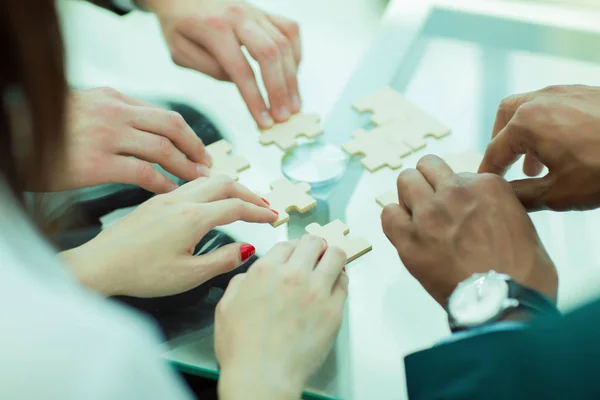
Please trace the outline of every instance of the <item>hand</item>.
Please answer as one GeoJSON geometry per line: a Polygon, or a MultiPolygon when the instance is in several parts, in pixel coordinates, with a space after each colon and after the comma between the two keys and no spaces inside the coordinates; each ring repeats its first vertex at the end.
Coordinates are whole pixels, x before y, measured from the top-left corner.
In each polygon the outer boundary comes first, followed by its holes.
{"type": "Polygon", "coordinates": [[[141,4],[156,14],[161,24],[165,38],[175,63],[181,66],[197,70],[216,79],[235,82],[253,117],[261,129],[270,128],[273,124],[273,118],[280,122],[288,120],[290,114],[298,112],[301,108],[297,77],[298,68],[301,58],[301,45],[297,23],[282,17],[268,14],[240,0],[142,0],[141,4]],[[243,45],[259,64],[270,104],[270,114],[260,92],[252,69],[241,49],[243,45]]]}
{"type": "Polygon", "coordinates": [[[280,243],[251,267],[247,274],[240,274],[233,279],[217,307],[215,323],[215,350],[221,369],[221,378],[219,384],[220,399],[245,398],[292,398],[299,399],[307,381],[324,361],[329,353],[341,324],[343,307],[347,296],[348,280],[343,268],[346,261],[346,255],[340,248],[327,248],[325,241],[315,236],[306,236],[297,242],[280,243]]]}
{"type": "Polygon", "coordinates": [[[157,196],[144,203],[124,219],[104,231],[94,239],[80,247],[62,254],[82,283],[105,295],[126,295],[138,297],[158,297],[176,294],[190,290],[218,275],[235,269],[255,253],[252,245],[236,243],[228,245],[206,255],[194,256],[194,248],[204,235],[216,227],[238,221],[266,223],[275,221],[277,217],[264,201],[243,186],[223,176],[203,178],[187,183],[171,193],[157,196]]]}
{"type": "Polygon", "coordinates": [[[213,163],[202,142],[179,114],[125,96],[113,89],[106,88],[75,91],[70,94],[66,144],[66,161],[65,168],[52,183],[50,188],[35,188],[42,191],[57,191],[74,189],[112,182],[124,183],[137,185],[155,193],[166,193],[178,187],[178,185],[155,169],[151,163],[157,163],[170,173],[189,181],[208,174],[208,167],[213,163]]]}
{"type": "Polygon", "coordinates": [[[558,86],[511,97],[504,100],[500,106],[493,131],[493,139],[489,145],[479,171],[503,175],[511,165],[519,159],[521,155],[527,154],[524,166],[524,173],[532,177],[539,175],[545,165],[549,172],[544,177],[519,180],[511,182],[518,198],[529,211],[548,209],[559,211],[566,210],[584,210],[600,207],[600,88],[581,86],[558,86]]]}
{"type": "Polygon", "coordinates": [[[518,282],[538,290],[552,298],[556,298],[558,281],[555,268],[539,239],[533,224],[508,183],[497,175],[455,174],[443,160],[436,156],[426,156],[419,161],[416,169],[406,169],[399,175],[397,184],[400,205],[390,205],[385,208],[382,215],[383,230],[397,250],[406,268],[423,286],[436,301],[445,307],[448,297],[459,283],[474,274],[492,270],[509,275],[518,282]]]}

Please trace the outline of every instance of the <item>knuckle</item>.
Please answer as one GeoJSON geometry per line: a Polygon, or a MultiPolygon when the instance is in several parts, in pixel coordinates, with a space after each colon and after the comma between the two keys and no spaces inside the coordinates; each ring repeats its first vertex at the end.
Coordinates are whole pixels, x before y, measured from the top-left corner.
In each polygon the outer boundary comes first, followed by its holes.
{"type": "Polygon", "coordinates": [[[310,234],[306,234],[303,238],[304,241],[316,246],[316,245],[320,245],[323,243],[323,239],[321,237],[314,235],[310,234]]]}
{"type": "Polygon", "coordinates": [[[282,28],[285,33],[289,36],[295,37],[299,36],[300,32],[300,28],[298,23],[294,21],[286,21],[286,22],[282,24],[282,28]]]}
{"type": "Polygon", "coordinates": [[[164,158],[170,158],[174,153],[174,147],[169,139],[165,137],[159,137],[157,140],[157,149],[160,155],[164,158]]]}
{"type": "Polygon", "coordinates": [[[201,26],[213,33],[225,33],[230,30],[231,24],[230,20],[226,18],[221,14],[214,13],[204,16],[191,18],[189,22],[191,26],[201,26]]]}
{"type": "Polygon", "coordinates": [[[563,85],[549,85],[542,89],[541,90],[540,92],[548,94],[558,94],[567,92],[567,87],[563,85]]]}
{"type": "Polygon", "coordinates": [[[98,90],[106,96],[109,97],[118,98],[122,98],[123,95],[117,90],[111,87],[102,87],[98,89],[98,90]]]}
{"type": "Polygon", "coordinates": [[[465,186],[459,183],[454,183],[443,190],[445,199],[450,202],[455,203],[464,203],[472,199],[473,196],[470,190],[465,186]]]}
{"type": "Polygon", "coordinates": [[[258,56],[262,61],[269,62],[273,62],[279,58],[280,51],[276,43],[272,42],[273,43],[266,44],[262,46],[258,49],[258,56]]]}
{"type": "Polygon", "coordinates": [[[344,250],[337,246],[333,246],[329,248],[328,249],[327,251],[331,253],[334,257],[335,258],[341,260],[346,260],[347,258],[346,254],[344,250]]]}
{"type": "Polygon", "coordinates": [[[407,168],[407,169],[402,170],[398,176],[397,181],[397,185],[399,186],[403,186],[408,178],[416,172],[416,170],[411,168],[407,168]]]}
{"type": "Polygon", "coordinates": [[[500,176],[494,174],[490,174],[486,173],[487,174],[480,174],[478,179],[483,189],[484,187],[486,191],[501,191],[510,188],[510,184],[506,180],[500,176]]]}
{"type": "Polygon", "coordinates": [[[302,268],[292,268],[287,273],[283,274],[281,281],[282,285],[288,287],[295,287],[303,285],[308,275],[302,268]]]}
{"type": "Polygon", "coordinates": [[[167,114],[168,119],[170,124],[173,131],[178,133],[184,131],[187,127],[187,123],[181,114],[175,111],[168,111],[167,114]]]}
{"type": "Polygon", "coordinates": [[[419,160],[416,167],[418,169],[420,169],[428,164],[433,163],[440,161],[440,157],[437,156],[432,154],[427,154],[419,159],[419,160]]]}
{"type": "Polygon", "coordinates": [[[156,172],[152,165],[146,162],[140,164],[137,170],[137,177],[140,184],[144,185],[148,185],[152,184],[155,180],[155,176],[156,172]]]}

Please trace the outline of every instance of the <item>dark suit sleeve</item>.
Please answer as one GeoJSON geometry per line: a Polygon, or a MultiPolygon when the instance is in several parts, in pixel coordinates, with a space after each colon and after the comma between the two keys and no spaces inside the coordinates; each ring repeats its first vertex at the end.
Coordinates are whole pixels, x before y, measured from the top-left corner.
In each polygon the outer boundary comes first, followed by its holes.
{"type": "Polygon", "coordinates": [[[86,0],[89,2],[98,6],[106,9],[115,13],[119,15],[124,15],[128,13],[127,11],[118,8],[114,6],[113,2],[110,0],[86,0]]]}
{"type": "Polygon", "coordinates": [[[407,385],[410,400],[449,399],[484,399],[488,400],[503,399],[600,399],[600,302],[596,302],[561,318],[535,322],[530,328],[517,331],[495,332],[472,337],[436,347],[407,356],[405,360],[407,385]]]}

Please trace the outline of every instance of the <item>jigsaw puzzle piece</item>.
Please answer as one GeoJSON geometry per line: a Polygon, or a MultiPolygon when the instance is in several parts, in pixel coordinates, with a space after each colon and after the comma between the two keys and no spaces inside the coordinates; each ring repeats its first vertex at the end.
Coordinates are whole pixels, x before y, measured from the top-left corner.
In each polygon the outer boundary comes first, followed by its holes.
{"type": "Polygon", "coordinates": [[[409,155],[413,150],[401,141],[394,140],[388,133],[388,128],[381,130],[382,126],[370,131],[358,130],[353,134],[353,139],[343,144],[342,148],[350,155],[362,155],[366,156],[360,161],[363,167],[372,172],[386,166],[392,169],[397,169],[403,166],[402,157],[409,155]]]}
{"type": "Polygon", "coordinates": [[[385,87],[358,101],[353,105],[354,109],[361,113],[372,112],[371,122],[376,125],[382,125],[393,120],[405,118],[414,107],[406,98],[392,88],[385,87]]]}
{"type": "Polygon", "coordinates": [[[382,207],[384,207],[388,205],[389,204],[397,204],[399,203],[398,196],[397,192],[388,192],[381,195],[376,198],[376,202],[382,207]]]}
{"type": "Polygon", "coordinates": [[[232,179],[237,181],[239,178],[239,172],[249,168],[250,166],[249,162],[244,157],[238,156],[231,156],[232,148],[230,144],[225,140],[221,140],[205,147],[207,151],[213,158],[213,165],[211,169],[211,174],[217,175],[221,174],[229,176],[232,179]]]}
{"type": "Polygon", "coordinates": [[[296,146],[296,137],[303,136],[312,139],[322,134],[323,130],[320,123],[320,116],[313,114],[304,114],[300,113],[291,116],[289,120],[285,122],[276,124],[270,129],[261,131],[260,142],[262,145],[277,144],[281,149],[285,151],[296,146]]]}
{"type": "Polygon", "coordinates": [[[271,224],[274,227],[276,227],[290,220],[288,212],[293,210],[301,213],[305,213],[316,206],[316,200],[308,194],[311,189],[310,185],[304,182],[295,184],[284,178],[276,181],[271,184],[271,192],[264,196],[270,204],[270,208],[279,213],[277,221],[271,224]]]}
{"type": "Polygon", "coordinates": [[[466,172],[477,173],[482,160],[483,160],[483,155],[475,150],[468,150],[463,152],[454,154],[449,154],[442,157],[451,168],[456,173],[466,172]]]}
{"type": "Polygon", "coordinates": [[[440,139],[449,134],[450,130],[442,124],[424,115],[413,114],[403,119],[392,122],[379,128],[395,129],[396,133],[392,136],[394,140],[400,141],[407,145],[414,151],[420,150],[426,146],[425,137],[431,137],[440,139]]]}
{"type": "Polygon", "coordinates": [[[322,226],[317,223],[311,223],[305,228],[307,233],[320,237],[326,240],[329,246],[333,246],[341,248],[346,254],[348,263],[354,260],[372,250],[372,245],[363,238],[348,238],[345,236],[349,233],[349,229],[341,220],[337,219],[324,226],[322,226]]]}

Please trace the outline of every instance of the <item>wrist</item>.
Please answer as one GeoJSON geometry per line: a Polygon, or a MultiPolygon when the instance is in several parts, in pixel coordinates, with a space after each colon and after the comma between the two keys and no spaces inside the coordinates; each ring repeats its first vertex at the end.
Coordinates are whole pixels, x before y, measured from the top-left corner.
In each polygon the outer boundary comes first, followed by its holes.
{"type": "Polygon", "coordinates": [[[64,261],[67,267],[75,276],[80,283],[87,288],[105,296],[112,296],[117,294],[113,285],[108,278],[107,270],[98,265],[99,258],[89,253],[83,244],[83,246],[59,253],[59,257],[64,261]]]}
{"type": "Polygon", "coordinates": [[[255,368],[250,367],[245,370],[222,369],[220,375],[218,386],[218,393],[221,400],[253,399],[270,400],[298,400],[301,398],[303,389],[302,385],[288,385],[286,380],[278,380],[275,375],[266,373],[262,374],[257,372],[255,368]]]}

